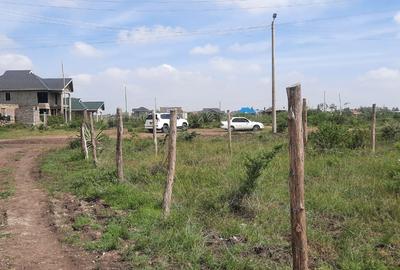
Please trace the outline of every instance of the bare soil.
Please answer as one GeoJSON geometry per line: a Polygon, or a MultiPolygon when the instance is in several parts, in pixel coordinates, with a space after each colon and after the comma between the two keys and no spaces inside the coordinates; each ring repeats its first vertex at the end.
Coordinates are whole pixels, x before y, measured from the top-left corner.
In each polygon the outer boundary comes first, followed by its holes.
{"type": "Polygon", "coordinates": [[[39,188],[36,177],[38,170],[38,160],[40,155],[46,151],[64,144],[65,140],[51,141],[51,143],[59,142],[56,144],[43,144],[37,141],[26,140],[20,143],[22,144],[0,142],[0,166],[6,168],[12,169],[14,173],[15,194],[8,199],[0,201],[0,209],[3,219],[3,223],[0,229],[0,269],[63,269],[67,270],[71,269],[92,269],[91,260],[82,253],[70,250],[59,242],[57,235],[53,231],[49,221],[48,200],[47,194],[39,188]]]}

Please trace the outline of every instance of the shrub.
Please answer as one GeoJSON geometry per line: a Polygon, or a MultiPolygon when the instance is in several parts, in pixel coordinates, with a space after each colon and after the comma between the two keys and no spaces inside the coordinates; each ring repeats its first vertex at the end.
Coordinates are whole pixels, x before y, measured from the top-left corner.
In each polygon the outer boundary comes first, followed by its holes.
{"type": "Polygon", "coordinates": [[[400,139],[400,123],[393,122],[391,123],[387,123],[382,129],[382,138],[387,141],[393,141],[399,139],[400,139]]]}
{"type": "Polygon", "coordinates": [[[330,123],[322,124],[317,131],[311,134],[310,138],[314,145],[318,150],[328,150],[338,148],[342,148],[347,146],[348,133],[347,129],[342,126],[330,123]]]}
{"type": "Polygon", "coordinates": [[[56,115],[58,116],[48,116],[47,122],[48,124],[48,126],[53,127],[58,127],[64,125],[65,121],[64,122],[64,117],[60,115],[56,115]]]}
{"type": "Polygon", "coordinates": [[[69,148],[72,149],[77,149],[81,147],[81,140],[78,138],[75,139],[70,141],[69,144],[69,148]]]}
{"type": "Polygon", "coordinates": [[[364,129],[365,130],[357,128],[349,131],[348,132],[347,147],[351,149],[363,148],[367,146],[369,137],[368,131],[364,129]]]}
{"type": "Polygon", "coordinates": [[[190,132],[184,131],[186,132],[181,133],[178,138],[180,140],[188,141],[190,142],[194,140],[198,135],[198,133],[194,132],[196,131],[190,132]]]}

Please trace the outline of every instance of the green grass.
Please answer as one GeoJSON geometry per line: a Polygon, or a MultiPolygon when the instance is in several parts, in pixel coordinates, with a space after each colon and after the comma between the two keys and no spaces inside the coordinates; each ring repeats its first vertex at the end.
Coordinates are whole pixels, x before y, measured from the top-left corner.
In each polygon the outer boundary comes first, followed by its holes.
{"type": "Polygon", "coordinates": [[[0,200],[9,198],[9,197],[13,195],[15,191],[15,188],[13,184],[12,171],[11,169],[7,168],[0,168],[0,200]]]}
{"type": "Polygon", "coordinates": [[[76,132],[72,130],[53,129],[45,130],[41,130],[32,128],[18,127],[0,127],[0,139],[17,139],[33,137],[42,136],[51,136],[74,135],[76,132]]]}
{"type": "MultiPolygon", "coordinates": [[[[245,155],[271,150],[274,146],[286,141],[284,136],[273,137],[266,132],[259,134],[243,134],[234,136],[234,156],[229,156],[225,138],[196,138],[192,141],[178,140],[177,173],[174,186],[172,212],[168,219],[162,219],[161,205],[166,175],[164,146],[160,146],[161,152],[158,158],[154,157],[151,141],[137,138],[124,141],[125,172],[128,182],[121,184],[116,181],[114,163],[114,143],[110,143],[101,154],[99,168],[95,169],[91,162],[84,162],[78,149],[64,149],[50,154],[43,159],[42,170],[48,178],[44,183],[51,193],[70,192],[84,200],[93,202],[100,200],[114,209],[117,214],[100,223],[90,217],[83,216],[74,222],[79,234],[83,227],[95,224],[101,227],[102,236],[96,240],[86,240],[79,244],[90,250],[102,251],[119,250],[132,267],[142,269],[291,269],[288,180],[288,153],[286,148],[275,157],[261,175],[253,193],[243,199],[243,204],[249,211],[249,216],[231,212],[227,195],[238,189],[246,178],[245,155]]],[[[392,145],[380,145],[374,157],[368,150],[343,150],[322,154],[309,150],[306,157],[306,202],[311,265],[317,269],[398,269],[400,262],[400,200],[396,175],[400,154],[392,145]]]]}

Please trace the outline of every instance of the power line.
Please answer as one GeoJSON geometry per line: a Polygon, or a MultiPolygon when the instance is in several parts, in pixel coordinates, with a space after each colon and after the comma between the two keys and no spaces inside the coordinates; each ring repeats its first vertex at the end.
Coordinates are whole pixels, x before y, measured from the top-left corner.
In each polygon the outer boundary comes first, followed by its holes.
{"type": "MultiPolygon", "coordinates": [[[[291,8],[307,6],[311,6],[331,4],[344,3],[351,1],[352,0],[336,0],[334,1],[324,1],[308,3],[300,3],[284,5],[274,5],[252,6],[223,7],[219,8],[195,8],[197,9],[189,8],[191,9],[186,8],[164,9],[137,9],[131,11],[141,13],[166,13],[185,12],[189,12],[193,11],[198,12],[219,12],[245,10],[261,10],[277,8],[291,8]]],[[[114,9],[103,9],[80,7],[62,6],[24,3],[6,2],[2,2],[11,5],[28,6],[50,8],[57,8],[72,9],[94,11],[117,11],[114,9]]],[[[213,3],[217,2],[226,3],[234,3],[230,0],[217,0],[213,1],[207,0],[197,0],[197,2],[193,1],[188,1],[195,3],[213,3]]],[[[162,4],[181,3],[176,1],[161,1],[156,4],[162,4]]],[[[235,0],[241,3],[245,3],[245,0],[235,0]]]]}
{"type": "Polygon", "coordinates": [[[114,9],[104,9],[98,8],[78,7],[70,6],[52,5],[38,4],[24,3],[14,2],[4,1],[4,0],[0,3],[8,5],[21,6],[35,7],[48,8],[70,9],[76,10],[95,11],[117,11],[114,9]]]}

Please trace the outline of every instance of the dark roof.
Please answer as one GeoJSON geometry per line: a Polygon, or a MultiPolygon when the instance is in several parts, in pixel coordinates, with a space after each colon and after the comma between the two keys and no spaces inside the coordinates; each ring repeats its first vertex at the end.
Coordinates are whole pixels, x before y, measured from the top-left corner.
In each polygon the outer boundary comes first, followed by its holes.
{"type": "Polygon", "coordinates": [[[92,101],[88,102],[82,102],[90,112],[91,111],[93,110],[96,111],[100,109],[104,111],[105,109],[105,107],[104,102],[100,101],[92,101]]]}
{"type": "Polygon", "coordinates": [[[138,108],[134,108],[133,107],[132,112],[148,112],[152,111],[144,107],[140,107],[138,108]]]}
{"type": "MultiPolygon", "coordinates": [[[[74,111],[82,111],[87,110],[87,108],[83,102],[82,103],[81,99],[77,98],[71,98],[71,110],[74,111]]],[[[66,98],[66,102],[68,102],[67,100],[66,98]]]]}
{"type": "MultiPolygon", "coordinates": [[[[0,76],[0,91],[11,91],[9,90],[18,91],[26,91],[30,90],[49,91],[62,91],[64,87],[64,78],[42,78],[33,73],[31,70],[7,70],[4,74],[0,76]]],[[[65,78],[65,86],[69,88],[72,93],[73,91],[73,84],[71,78],[65,78]]]]}

